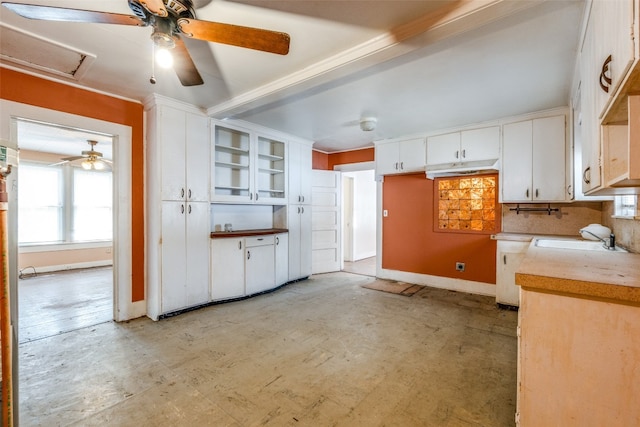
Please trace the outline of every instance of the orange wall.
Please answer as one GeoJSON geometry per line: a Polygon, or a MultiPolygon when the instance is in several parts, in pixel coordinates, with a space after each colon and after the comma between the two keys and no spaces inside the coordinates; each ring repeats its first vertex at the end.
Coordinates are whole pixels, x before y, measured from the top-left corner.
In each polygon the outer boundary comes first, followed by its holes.
{"type": "Polygon", "coordinates": [[[383,209],[388,210],[388,216],[383,218],[382,235],[383,239],[382,258],[382,267],[386,269],[405,271],[495,284],[496,276],[496,242],[490,239],[490,234],[480,234],[441,232],[434,231],[435,216],[434,203],[434,181],[426,178],[424,173],[392,176],[385,176],[383,184],[383,209]],[[455,270],[455,262],[464,262],[466,266],[464,273],[455,270]]]}
{"type": "Polygon", "coordinates": [[[131,150],[132,172],[132,240],[131,244],[132,258],[132,302],[144,300],[144,173],[143,128],[144,112],[142,104],[131,102],[27,75],[0,67],[0,98],[16,102],[106,121],[132,127],[132,146],[131,150]]]}
{"type": "Polygon", "coordinates": [[[319,170],[329,170],[328,166],[329,156],[327,153],[320,152],[312,149],[312,169],[319,170]]]}
{"type": "Polygon", "coordinates": [[[366,149],[355,150],[328,154],[313,150],[312,155],[313,153],[312,165],[313,169],[328,170],[333,170],[336,165],[356,163],[374,161],[375,152],[373,148],[364,148],[366,149]]]}
{"type": "Polygon", "coordinates": [[[335,165],[355,163],[374,161],[375,152],[373,148],[367,148],[365,149],[355,150],[336,153],[329,154],[328,170],[333,170],[335,165]]]}

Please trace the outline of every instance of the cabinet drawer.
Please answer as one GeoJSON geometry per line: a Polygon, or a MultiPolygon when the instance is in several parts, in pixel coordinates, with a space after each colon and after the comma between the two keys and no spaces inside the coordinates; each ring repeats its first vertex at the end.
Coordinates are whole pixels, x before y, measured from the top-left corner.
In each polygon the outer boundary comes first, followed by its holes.
{"type": "Polygon", "coordinates": [[[245,240],[245,247],[252,247],[268,245],[274,245],[275,241],[274,235],[262,235],[264,236],[246,237],[245,240]]]}

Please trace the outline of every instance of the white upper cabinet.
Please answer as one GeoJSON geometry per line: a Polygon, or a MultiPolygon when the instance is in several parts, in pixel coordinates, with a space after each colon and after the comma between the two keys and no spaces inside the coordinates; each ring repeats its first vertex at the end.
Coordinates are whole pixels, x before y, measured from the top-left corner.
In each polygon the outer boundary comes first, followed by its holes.
{"type": "Polygon", "coordinates": [[[375,150],[376,175],[381,175],[405,173],[425,171],[426,144],[424,138],[406,139],[405,140],[380,143],[376,145],[375,150]]]}
{"type": "Polygon", "coordinates": [[[567,175],[566,140],[565,115],[559,115],[513,123],[505,124],[503,128],[502,170],[501,177],[501,202],[559,202],[566,201],[569,197],[565,180],[567,175]]]}
{"type": "Polygon", "coordinates": [[[296,204],[311,204],[311,192],[312,154],[312,149],[310,145],[294,142],[288,143],[289,169],[289,203],[296,204]]]}
{"type": "Polygon", "coordinates": [[[498,125],[489,127],[462,131],[433,136],[427,138],[427,169],[431,166],[441,166],[448,167],[460,164],[496,160],[499,158],[500,139],[500,129],[498,125]]]}
{"type": "Polygon", "coordinates": [[[171,201],[208,201],[209,149],[208,120],[206,116],[183,111],[163,105],[158,107],[159,115],[157,136],[160,153],[161,171],[161,188],[162,200],[171,201]]]}
{"type": "Polygon", "coordinates": [[[216,202],[279,204],[286,204],[287,172],[286,144],[282,141],[228,124],[223,125],[215,123],[212,130],[213,134],[213,148],[211,152],[212,181],[211,190],[211,200],[216,202]]]}

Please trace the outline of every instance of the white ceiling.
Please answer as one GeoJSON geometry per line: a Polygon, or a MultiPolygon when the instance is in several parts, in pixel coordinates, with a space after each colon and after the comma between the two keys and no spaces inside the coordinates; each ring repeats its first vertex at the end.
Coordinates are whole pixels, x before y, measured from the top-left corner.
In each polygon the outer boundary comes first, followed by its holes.
{"type": "MultiPolygon", "coordinates": [[[[151,29],[116,25],[26,20],[0,7],[0,37],[7,28],[16,28],[96,56],[95,60],[76,84],[141,102],[153,92],[196,105],[213,117],[242,119],[315,141],[314,147],[328,152],[370,146],[373,140],[444,129],[568,104],[584,6],[584,0],[519,0],[377,1],[249,0],[245,1],[195,0],[197,18],[286,32],[291,36],[291,50],[286,57],[241,48],[187,39],[186,44],[205,82],[204,86],[182,87],[172,70],[156,70],[157,84],[151,85],[151,29]],[[364,115],[378,117],[378,128],[372,132],[361,132],[357,122],[364,115]]],[[[18,2],[131,14],[126,0],[20,0],[18,2]]],[[[3,60],[0,65],[20,69],[24,67],[3,60]]]]}

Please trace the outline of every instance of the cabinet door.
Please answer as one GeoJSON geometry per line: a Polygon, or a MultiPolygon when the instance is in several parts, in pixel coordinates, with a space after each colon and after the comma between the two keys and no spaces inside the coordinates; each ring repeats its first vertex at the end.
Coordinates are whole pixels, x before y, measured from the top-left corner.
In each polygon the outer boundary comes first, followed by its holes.
{"type": "Polygon", "coordinates": [[[496,281],[496,302],[502,304],[514,306],[519,306],[520,287],[515,284],[515,273],[525,255],[530,243],[528,242],[510,242],[498,241],[497,256],[496,281]]]}
{"type": "Polygon", "coordinates": [[[287,218],[288,222],[289,238],[289,260],[288,264],[289,272],[288,280],[290,281],[299,279],[301,277],[300,265],[301,267],[301,232],[300,228],[301,224],[301,205],[289,205],[287,218]]]}
{"type": "Polygon", "coordinates": [[[502,201],[507,202],[530,201],[532,196],[531,188],[532,176],[532,120],[506,124],[503,127],[503,137],[501,187],[502,201]]]}
{"type": "Polygon", "coordinates": [[[256,201],[259,203],[286,204],[286,192],[287,184],[285,143],[277,140],[259,136],[257,141],[256,178],[256,201]]]}
{"type": "Polygon", "coordinates": [[[300,221],[300,277],[309,277],[312,273],[312,210],[311,206],[301,206],[300,221]]]}
{"type": "Polygon", "coordinates": [[[192,306],[205,303],[209,301],[209,263],[210,259],[209,255],[210,239],[209,235],[210,229],[209,212],[210,204],[205,202],[192,202],[186,204],[186,283],[187,305],[192,306]]]}
{"type": "Polygon", "coordinates": [[[288,144],[287,150],[289,155],[288,164],[289,202],[298,204],[300,203],[311,204],[311,182],[312,160],[312,150],[310,146],[306,146],[298,143],[293,142],[288,144]]]}
{"type": "Polygon", "coordinates": [[[447,134],[434,136],[427,138],[427,146],[426,161],[427,165],[453,164],[461,161],[460,144],[461,132],[456,132],[447,134]]]}
{"type": "Polygon", "coordinates": [[[165,201],[162,205],[161,270],[161,314],[184,308],[188,305],[186,291],[186,256],[187,250],[185,230],[185,202],[165,201]]]}
{"type": "Polygon", "coordinates": [[[555,116],[546,118],[536,119],[532,122],[533,160],[533,171],[532,192],[534,201],[565,201],[566,197],[565,187],[566,169],[565,116],[555,116]]]}
{"type": "Polygon", "coordinates": [[[275,286],[279,286],[287,282],[289,273],[288,262],[289,253],[288,240],[288,235],[285,233],[275,235],[275,286]]]}
{"type": "Polygon", "coordinates": [[[274,244],[269,245],[248,247],[245,250],[245,272],[246,276],[245,280],[246,292],[248,295],[258,293],[275,287],[275,255],[274,244]]]}
{"type": "Polygon", "coordinates": [[[399,160],[400,164],[399,167],[401,172],[424,171],[426,163],[426,141],[423,137],[422,138],[414,139],[402,141],[399,144],[399,160]]]}
{"type": "Polygon", "coordinates": [[[185,112],[166,106],[161,106],[158,127],[159,148],[161,151],[161,175],[162,183],[161,190],[162,200],[184,200],[186,191],[185,184],[185,167],[186,151],[185,136],[186,114],[185,112]]]}
{"type": "Polygon", "coordinates": [[[466,162],[487,160],[499,158],[500,134],[500,128],[497,126],[471,130],[461,132],[461,159],[466,162]]]}
{"type": "Polygon", "coordinates": [[[376,175],[381,175],[394,174],[399,173],[400,169],[399,161],[400,151],[399,143],[395,142],[389,142],[391,143],[378,144],[375,148],[376,175]]]}
{"type": "Polygon", "coordinates": [[[189,113],[186,116],[186,168],[185,172],[186,178],[186,199],[189,201],[209,201],[209,191],[210,151],[208,117],[189,113]]]}
{"type": "Polygon", "coordinates": [[[244,238],[220,238],[211,240],[211,300],[222,300],[244,296],[245,290],[244,238]]]}

